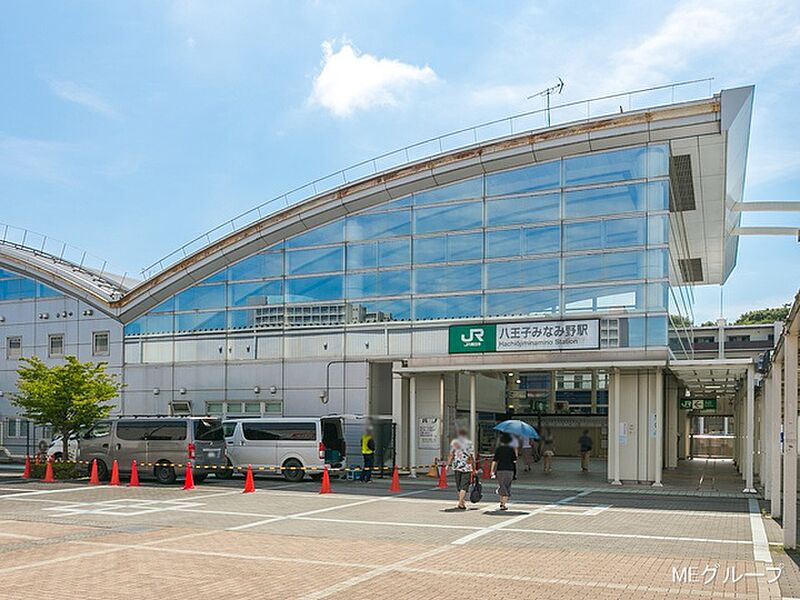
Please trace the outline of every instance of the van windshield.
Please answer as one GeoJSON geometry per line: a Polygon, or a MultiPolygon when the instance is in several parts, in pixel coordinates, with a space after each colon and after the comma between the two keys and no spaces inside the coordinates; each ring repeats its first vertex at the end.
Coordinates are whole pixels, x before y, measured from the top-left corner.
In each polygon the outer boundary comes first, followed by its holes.
{"type": "Polygon", "coordinates": [[[224,439],[222,424],[219,419],[199,419],[194,421],[194,425],[195,441],[223,441],[224,439]]]}

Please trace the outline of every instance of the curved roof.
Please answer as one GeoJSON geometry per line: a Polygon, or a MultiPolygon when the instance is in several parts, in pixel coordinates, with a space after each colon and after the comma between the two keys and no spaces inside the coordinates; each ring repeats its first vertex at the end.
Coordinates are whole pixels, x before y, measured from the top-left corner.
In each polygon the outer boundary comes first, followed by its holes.
{"type": "Polygon", "coordinates": [[[674,138],[720,133],[720,97],[706,99],[576,122],[570,124],[516,134],[469,146],[402,165],[316,195],[277,211],[202,247],[134,287],[110,305],[124,322],[135,319],[179,291],[203,280],[221,269],[280,241],[336,219],[420,191],[476,176],[573,155],[653,142],[663,142],[674,138]]]}
{"type": "MultiPolygon", "coordinates": [[[[66,245],[61,244],[61,256],[49,252],[44,249],[47,245],[45,240],[37,249],[25,241],[28,236],[23,236],[23,240],[13,241],[6,234],[0,241],[0,266],[43,283],[68,295],[79,298],[102,312],[115,316],[115,312],[110,306],[140,281],[109,272],[106,268],[106,263],[102,261],[97,264],[81,251],[82,263],[65,258],[66,245]]],[[[6,225],[5,232],[10,230],[6,225]]]]}

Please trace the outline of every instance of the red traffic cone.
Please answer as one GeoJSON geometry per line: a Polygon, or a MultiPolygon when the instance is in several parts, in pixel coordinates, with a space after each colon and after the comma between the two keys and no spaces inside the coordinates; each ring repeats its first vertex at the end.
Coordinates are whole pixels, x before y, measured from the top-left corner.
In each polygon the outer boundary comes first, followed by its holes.
{"type": "Polygon", "coordinates": [[[400,486],[398,468],[395,464],[393,468],[391,484],[389,490],[391,492],[400,492],[401,490],[400,486]]]}
{"type": "Polygon", "coordinates": [[[100,483],[98,473],[97,459],[93,459],[92,462],[91,470],[90,474],[89,485],[99,485],[100,483]]]}
{"type": "Polygon", "coordinates": [[[30,456],[26,454],[26,457],[24,469],[22,476],[23,479],[29,479],[31,474],[31,465],[30,456]]]}
{"type": "Polygon", "coordinates": [[[112,463],[112,470],[109,485],[114,486],[120,486],[120,481],[118,463],[115,458],[112,463]]]}
{"type": "Polygon", "coordinates": [[[482,479],[490,479],[491,477],[491,467],[490,462],[488,458],[485,458],[484,461],[482,471],[482,479]]]}
{"type": "Polygon", "coordinates": [[[446,464],[442,464],[441,467],[439,481],[437,487],[439,489],[445,489],[448,487],[446,475],[446,468],[447,468],[446,464]]]}
{"type": "Polygon", "coordinates": [[[319,493],[322,494],[327,494],[332,493],[329,474],[327,465],[325,465],[323,472],[322,482],[321,487],[319,493]]]}
{"type": "Polygon", "coordinates": [[[252,466],[248,465],[243,493],[252,493],[256,491],[254,483],[254,479],[253,475],[252,466]]]}
{"type": "Polygon", "coordinates": [[[129,487],[140,487],[139,480],[137,464],[137,461],[134,459],[132,462],[132,466],[131,471],[130,480],[128,484],[129,487]]]}
{"type": "Polygon", "coordinates": [[[184,485],[183,490],[189,490],[194,489],[195,485],[194,484],[192,467],[191,463],[187,463],[186,468],[184,485]]]}
{"type": "Polygon", "coordinates": [[[46,469],[44,479],[41,481],[48,483],[54,483],[55,481],[52,465],[52,461],[47,461],[46,465],[46,469]]]}

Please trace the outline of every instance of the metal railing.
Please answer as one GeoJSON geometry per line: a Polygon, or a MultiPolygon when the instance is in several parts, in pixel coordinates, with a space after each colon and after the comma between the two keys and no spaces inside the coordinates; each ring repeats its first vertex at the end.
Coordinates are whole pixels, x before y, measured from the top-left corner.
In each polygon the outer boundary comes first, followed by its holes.
{"type": "Polygon", "coordinates": [[[293,189],[240,214],[195,238],[141,271],[142,279],[146,280],[186,257],[236,231],[276,212],[303,200],[374,175],[389,169],[458,149],[463,149],[495,139],[524,132],[545,129],[549,112],[553,125],[584,121],[621,112],[638,110],[699,99],[712,96],[711,77],[679,82],[586,99],[521,113],[451,132],[412,144],[358,163],[293,189]]]}
{"type": "Polygon", "coordinates": [[[106,260],[92,255],[84,250],[40,233],[28,229],[0,223],[0,244],[24,250],[39,256],[45,257],[53,262],[73,272],[81,273],[98,287],[121,293],[136,284],[138,280],[128,277],[128,273],[111,270],[106,260]]]}

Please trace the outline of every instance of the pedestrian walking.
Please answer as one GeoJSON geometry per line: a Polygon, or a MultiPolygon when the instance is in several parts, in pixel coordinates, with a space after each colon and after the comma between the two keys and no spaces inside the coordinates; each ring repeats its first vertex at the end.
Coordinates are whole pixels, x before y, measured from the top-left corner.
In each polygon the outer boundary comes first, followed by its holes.
{"type": "Polygon", "coordinates": [[[458,501],[457,508],[461,510],[466,510],[465,497],[470,485],[471,476],[474,466],[473,444],[467,437],[467,431],[463,428],[459,430],[456,438],[452,440],[450,447],[450,452],[448,460],[448,467],[452,468],[455,479],[455,485],[458,496],[458,501]]]}
{"type": "Polygon", "coordinates": [[[517,458],[516,450],[511,446],[512,440],[510,434],[504,433],[500,436],[500,445],[496,448],[491,467],[491,474],[492,478],[496,479],[498,484],[497,493],[500,498],[500,511],[506,511],[508,501],[511,496],[511,489],[517,458]]]}
{"type": "Polygon", "coordinates": [[[589,432],[586,428],[578,440],[581,457],[581,470],[585,472],[589,471],[590,454],[592,449],[593,444],[592,439],[589,435],[589,432]]]}
{"type": "Polygon", "coordinates": [[[554,438],[551,430],[549,428],[545,431],[545,435],[543,439],[543,470],[546,474],[552,471],[552,464],[555,453],[554,448],[554,438]]]}
{"type": "Polygon", "coordinates": [[[372,427],[368,426],[361,438],[361,450],[363,462],[363,468],[360,475],[361,482],[366,483],[372,483],[372,471],[374,467],[375,441],[374,440],[372,427]]]}
{"type": "Polygon", "coordinates": [[[534,449],[533,442],[530,438],[522,438],[522,442],[521,453],[522,458],[525,472],[531,472],[531,466],[534,461],[534,449]]]}

